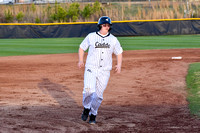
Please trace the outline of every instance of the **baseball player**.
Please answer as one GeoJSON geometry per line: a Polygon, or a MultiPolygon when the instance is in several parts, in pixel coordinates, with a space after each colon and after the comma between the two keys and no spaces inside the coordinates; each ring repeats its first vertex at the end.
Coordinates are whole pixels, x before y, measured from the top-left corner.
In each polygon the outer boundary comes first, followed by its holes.
{"type": "Polygon", "coordinates": [[[112,35],[109,31],[111,30],[112,23],[110,18],[106,16],[102,16],[104,17],[100,17],[98,21],[98,25],[99,31],[90,33],[86,37],[82,42],[80,45],[79,52],[79,58],[78,67],[80,68],[84,67],[83,56],[84,58],[84,51],[85,51],[89,48],[85,66],[84,78],[83,99],[82,104],[83,102],[84,109],[81,117],[83,121],[86,121],[89,115],[89,123],[91,124],[95,124],[96,122],[96,118],[98,109],[103,99],[103,93],[106,88],[110,75],[110,71],[112,68],[112,54],[114,53],[117,57],[117,64],[115,67],[116,74],[121,72],[122,58],[122,54],[123,50],[119,42],[116,37],[112,35]]]}

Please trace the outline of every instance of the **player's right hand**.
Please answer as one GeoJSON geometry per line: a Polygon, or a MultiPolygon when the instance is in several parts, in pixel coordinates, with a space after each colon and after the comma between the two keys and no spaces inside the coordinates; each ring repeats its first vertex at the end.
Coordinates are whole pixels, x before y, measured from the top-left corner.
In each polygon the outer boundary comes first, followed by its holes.
{"type": "Polygon", "coordinates": [[[79,69],[83,67],[84,67],[84,62],[83,61],[79,61],[78,64],[79,69]]]}
{"type": "Polygon", "coordinates": [[[119,74],[120,72],[121,74],[121,65],[116,65],[115,68],[115,72],[119,74]]]}

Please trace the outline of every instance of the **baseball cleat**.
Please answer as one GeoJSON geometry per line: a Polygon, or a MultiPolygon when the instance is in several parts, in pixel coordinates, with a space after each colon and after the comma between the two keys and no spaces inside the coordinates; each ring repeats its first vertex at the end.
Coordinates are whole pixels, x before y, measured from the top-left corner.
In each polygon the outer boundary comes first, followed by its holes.
{"type": "Polygon", "coordinates": [[[84,121],[86,121],[88,117],[90,110],[91,109],[88,109],[84,108],[81,119],[84,121]]]}
{"type": "Polygon", "coordinates": [[[96,115],[91,114],[90,117],[89,123],[92,124],[96,124],[96,120],[94,119],[96,119],[96,115]]]}

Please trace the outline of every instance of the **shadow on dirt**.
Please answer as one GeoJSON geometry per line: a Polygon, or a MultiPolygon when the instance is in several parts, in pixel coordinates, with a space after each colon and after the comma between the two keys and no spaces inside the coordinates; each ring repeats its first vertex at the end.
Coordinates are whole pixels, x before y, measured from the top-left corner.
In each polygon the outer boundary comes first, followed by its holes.
{"type": "Polygon", "coordinates": [[[38,83],[38,88],[42,90],[43,93],[49,95],[57,101],[57,104],[58,102],[60,106],[65,106],[63,107],[67,106],[70,107],[71,105],[72,103],[74,106],[78,106],[77,104],[71,96],[75,95],[74,94],[71,90],[67,88],[67,87],[60,84],[55,83],[51,82],[48,78],[44,78],[43,77],[42,82],[38,83]],[[68,105],[69,103],[70,105],[68,105]]]}

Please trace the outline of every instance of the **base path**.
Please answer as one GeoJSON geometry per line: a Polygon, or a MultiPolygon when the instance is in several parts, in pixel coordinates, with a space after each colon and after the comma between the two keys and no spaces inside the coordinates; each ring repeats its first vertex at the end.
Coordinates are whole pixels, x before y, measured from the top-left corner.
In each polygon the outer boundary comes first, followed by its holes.
{"type": "MultiPolygon", "coordinates": [[[[173,49],[168,50],[148,50],[124,51],[123,56],[123,65],[121,74],[116,74],[112,69],[110,79],[107,88],[104,93],[104,99],[98,113],[96,125],[91,125],[81,120],[82,106],[82,99],[83,79],[84,69],[78,69],[77,65],[78,61],[78,54],[61,54],[6,57],[0,57],[0,132],[50,132],[54,133],[57,132],[61,133],[68,132],[87,132],[91,131],[102,132],[179,132],[184,133],[200,131],[200,119],[190,115],[186,98],[187,96],[186,77],[189,64],[196,62],[200,62],[200,49],[173,49]],[[183,59],[172,59],[172,57],[179,57],[180,55],[183,59]]],[[[113,55],[113,67],[116,63],[116,57],[113,55]]]]}

